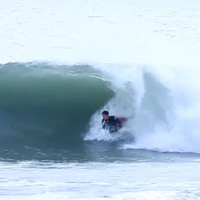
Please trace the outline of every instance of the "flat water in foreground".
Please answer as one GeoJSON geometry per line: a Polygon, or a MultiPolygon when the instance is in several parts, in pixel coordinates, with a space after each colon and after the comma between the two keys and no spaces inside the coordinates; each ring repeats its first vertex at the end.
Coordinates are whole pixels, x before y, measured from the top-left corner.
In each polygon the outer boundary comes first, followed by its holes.
{"type": "MultiPolygon", "coordinates": [[[[16,161],[18,160],[6,161],[5,159],[0,162],[0,199],[8,200],[13,199],[60,199],[121,199],[125,200],[130,199],[191,199],[200,199],[200,178],[199,167],[200,157],[198,154],[166,153],[162,153],[144,150],[133,150],[107,149],[96,145],[96,151],[92,145],[90,151],[85,149],[85,152],[75,152],[69,157],[59,161],[59,159],[42,161],[36,160],[16,161]]],[[[57,158],[66,155],[64,151],[56,156],[57,158]]]]}
{"type": "Polygon", "coordinates": [[[65,163],[39,162],[32,161],[13,163],[0,162],[0,167],[0,199],[8,200],[9,199],[105,199],[177,199],[200,199],[200,193],[199,187],[200,183],[199,162],[198,160],[189,162],[114,162],[110,163],[106,162],[65,163]]]}

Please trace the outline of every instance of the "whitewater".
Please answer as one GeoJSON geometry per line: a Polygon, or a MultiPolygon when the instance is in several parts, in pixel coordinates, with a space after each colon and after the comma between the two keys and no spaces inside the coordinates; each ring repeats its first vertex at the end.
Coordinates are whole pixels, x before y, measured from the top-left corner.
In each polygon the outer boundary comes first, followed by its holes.
{"type": "Polygon", "coordinates": [[[146,0],[106,1],[66,1],[62,0],[54,1],[13,0],[0,3],[0,166],[0,199],[128,199],[199,199],[200,195],[198,166],[200,159],[200,114],[199,92],[200,34],[200,2],[196,0],[188,1],[162,1],[154,0],[150,2],[146,0]],[[127,139],[122,140],[116,135],[112,135],[101,129],[101,114],[102,110],[108,110],[112,115],[129,117],[128,122],[118,134],[129,133],[134,137],[134,141],[127,139]]]}

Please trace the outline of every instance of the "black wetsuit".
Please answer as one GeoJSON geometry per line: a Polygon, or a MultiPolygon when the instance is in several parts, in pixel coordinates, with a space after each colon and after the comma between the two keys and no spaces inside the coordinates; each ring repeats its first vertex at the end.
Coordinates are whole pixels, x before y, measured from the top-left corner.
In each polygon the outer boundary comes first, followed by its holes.
{"type": "Polygon", "coordinates": [[[105,129],[109,130],[110,132],[114,132],[118,130],[122,127],[122,125],[120,121],[117,117],[113,116],[108,116],[110,117],[106,120],[102,119],[102,124],[103,124],[102,128],[105,129]]]}

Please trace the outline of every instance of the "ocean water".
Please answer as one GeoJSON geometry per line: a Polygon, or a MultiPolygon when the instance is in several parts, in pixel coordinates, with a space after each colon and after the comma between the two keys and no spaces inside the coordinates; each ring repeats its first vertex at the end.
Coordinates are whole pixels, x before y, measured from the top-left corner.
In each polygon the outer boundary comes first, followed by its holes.
{"type": "Polygon", "coordinates": [[[11,0],[2,2],[0,6],[0,156],[0,199],[93,199],[97,200],[104,199],[130,200],[135,199],[161,199],[172,200],[200,199],[200,179],[199,175],[200,151],[200,114],[199,92],[200,60],[200,16],[199,12],[200,4],[199,0],[183,1],[134,0],[116,1],[90,1],[84,0],[66,1],[62,0],[56,1],[11,0]],[[106,109],[112,114],[121,117],[125,116],[129,119],[125,126],[116,134],[111,135],[101,129],[101,112],[106,109]]]}

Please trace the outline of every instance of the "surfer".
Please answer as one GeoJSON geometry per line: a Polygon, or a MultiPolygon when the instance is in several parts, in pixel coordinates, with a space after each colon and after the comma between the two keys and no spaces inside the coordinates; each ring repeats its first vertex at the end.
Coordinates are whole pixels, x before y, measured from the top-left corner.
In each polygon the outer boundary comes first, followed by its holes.
{"type": "Polygon", "coordinates": [[[113,116],[109,116],[109,112],[107,111],[103,111],[102,114],[103,117],[102,122],[102,128],[108,130],[110,131],[108,132],[115,132],[119,130],[121,127],[122,129],[122,123],[117,117],[113,116]]]}

